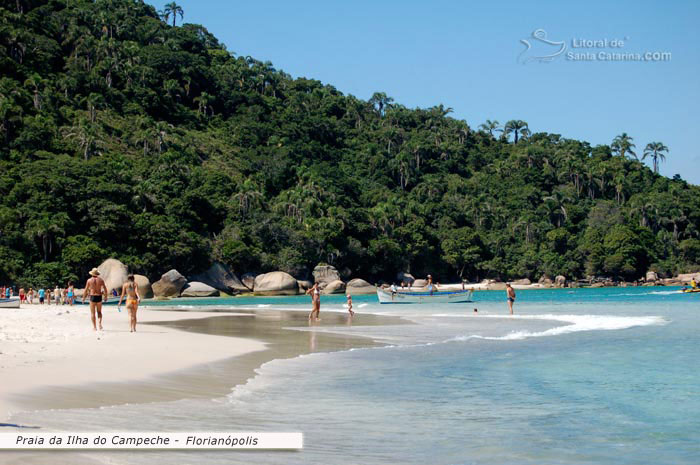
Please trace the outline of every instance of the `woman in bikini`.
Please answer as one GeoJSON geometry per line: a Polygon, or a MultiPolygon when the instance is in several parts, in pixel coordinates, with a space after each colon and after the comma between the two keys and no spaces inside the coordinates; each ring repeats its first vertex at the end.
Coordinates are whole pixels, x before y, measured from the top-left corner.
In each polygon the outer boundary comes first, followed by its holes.
{"type": "Polygon", "coordinates": [[[118,305],[119,309],[126,294],[126,305],[130,318],[130,332],[135,332],[137,320],[136,316],[139,302],[140,302],[140,296],[138,290],[138,286],[135,282],[134,275],[129,275],[126,282],[122,287],[122,291],[118,305]]]}
{"type": "Polygon", "coordinates": [[[318,283],[314,283],[314,285],[309,289],[306,292],[307,295],[311,294],[312,300],[312,310],[309,316],[309,320],[319,321],[320,311],[320,290],[318,287],[318,283]],[[315,313],[315,318],[313,317],[315,313]]]}

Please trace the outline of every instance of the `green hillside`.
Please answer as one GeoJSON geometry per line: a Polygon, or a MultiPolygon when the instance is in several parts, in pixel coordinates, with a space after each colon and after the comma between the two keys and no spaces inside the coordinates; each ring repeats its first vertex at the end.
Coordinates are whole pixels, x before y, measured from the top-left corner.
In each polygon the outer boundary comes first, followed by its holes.
{"type": "Polygon", "coordinates": [[[152,6],[134,0],[0,0],[0,283],[49,284],[84,275],[87,270],[109,255],[120,259],[135,271],[154,277],[173,267],[186,275],[204,268],[217,259],[240,272],[282,269],[302,278],[319,262],[331,263],[348,275],[387,280],[403,269],[420,276],[430,271],[439,280],[554,276],[561,273],[571,278],[593,275],[625,279],[640,278],[650,267],[666,275],[697,268],[700,261],[700,187],[656,174],[635,157],[673,155],[638,133],[633,141],[623,137],[610,146],[598,146],[537,130],[514,118],[506,127],[451,119],[449,108],[408,109],[380,92],[366,102],[313,79],[292,78],[269,63],[229,51],[201,25],[165,22],[152,6]]]}

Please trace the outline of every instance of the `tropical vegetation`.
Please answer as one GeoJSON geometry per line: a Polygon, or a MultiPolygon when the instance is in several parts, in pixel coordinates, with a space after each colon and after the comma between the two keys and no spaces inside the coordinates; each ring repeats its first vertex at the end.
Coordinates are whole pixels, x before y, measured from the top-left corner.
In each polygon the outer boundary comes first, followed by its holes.
{"type": "Polygon", "coordinates": [[[597,145],[541,131],[516,118],[502,125],[494,120],[475,126],[450,116],[451,109],[441,105],[411,110],[380,91],[366,101],[310,78],[294,78],[267,62],[229,51],[202,25],[176,23],[185,13],[173,2],[162,11],[136,0],[0,0],[0,280],[37,285],[85,276],[87,270],[109,256],[119,258],[134,271],[155,278],[172,267],[187,275],[220,261],[238,272],[261,272],[280,269],[304,278],[319,261],[335,265],[344,275],[386,280],[403,270],[420,276],[430,272],[439,280],[556,276],[637,279],[649,268],[666,275],[697,268],[700,261],[700,189],[677,176],[671,179],[658,174],[658,166],[670,152],[662,142],[650,142],[642,153],[653,162],[653,171],[635,157],[633,138],[624,132],[608,145],[597,145]]]}

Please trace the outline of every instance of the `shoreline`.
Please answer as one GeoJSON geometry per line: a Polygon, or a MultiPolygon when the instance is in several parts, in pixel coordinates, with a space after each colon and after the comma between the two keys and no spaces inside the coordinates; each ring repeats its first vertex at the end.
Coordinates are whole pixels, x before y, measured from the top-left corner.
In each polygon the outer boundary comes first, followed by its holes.
{"type": "MultiPolygon", "coordinates": [[[[0,424],[21,411],[72,408],[90,408],[126,404],[221,396],[255,375],[255,369],[270,360],[294,357],[309,352],[324,352],[382,345],[369,338],[311,331],[297,331],[284,328],[308,324],[307,312],[264,310],[229,310],[225,313],[188,311],[166,308],[139,310],[139,331],[129,334],[127,312],[111,312],[114,308],[103,309],[105,331],[92,331],[87,307],[48,307],[30,306],[5,312],[0,329],[0,377],[6,381],[0,388],[0,424]],[[23,324],[26,330],[12,332],[10,326],[23,324]],[[65,334],[61,341],[56,332],[65,334]],[[58,321],[57,327],[49,324],[58,321]]],[[[411,324],[400,318],[367,314],[354,318],[354,323],[364,325],[389,324],[411,324]]],[[[326,312],[321,325],[347,324],[347,316],[340,313],[326,312]]]]}
{"type": "MultiPolygon", "coordinates": [[[[246,292],[233,295],[228,295],[201,297],[189,297],[181,296],[161,298],[142,299],[142,306],[150,306],[150,308],[162,308],[171,305],[179,305],[183,302],[209,300],[213,301],[227,299],[245,299],[249,298],[260,299],[295,297],[304,297],[303,293],[291,295],[286,294],[272,295],[262,295],[251,292],[246,292]]],[[[528,284],[511,284],[515,290],[562,290],[569,291],[573,289],[632,288],[669,288],[680,287],[684,285],[673,282],[674,283],[660,283],[637,285],[627,283],[611,285],[591,285],[559,286],[536,283],[528,284]]],[[[496,283],[477,283],[465,284],[465,290],[498,292],[505,291],[505,281],[496,283]]],[[[440,284],[439,289],[447,291],[463,290],[461,283],[451,283],[449,284],[440,284]]],[[[334,293],[332,294],[322,294],[322,298],[332,297],[343,298],[347,293],[334,293]]],[[[354,297],[375,296],[376,292],[361,294],[350,294],[354,297]]],[[[427,289],[422,287],[411,287],[413,291],[427,289]]]]}
{"type": "Polygon", "coordinates": [[[0,321],[0,377],[3,381],[0,391],[0,421],[4,421],[14,413],[25,410],[32,405],[26,401],[35,390],[48,389],[52,392],[64,391],[74,386],[108,382],[126,383],[188,368],[265,349],[265,344],[254,339],[213,337],[147,324],[161,321],[194,320],[212,316],[204,312],[155,312],[139,310],[140,323],[136,333],[128,332],[128,316],[125,310],[119,314],[113,306],[103,309],[105,331],[92,331],[88,306],[54,306],[25,305],[18,309],[3,309],[3,317],[0,321]]]}

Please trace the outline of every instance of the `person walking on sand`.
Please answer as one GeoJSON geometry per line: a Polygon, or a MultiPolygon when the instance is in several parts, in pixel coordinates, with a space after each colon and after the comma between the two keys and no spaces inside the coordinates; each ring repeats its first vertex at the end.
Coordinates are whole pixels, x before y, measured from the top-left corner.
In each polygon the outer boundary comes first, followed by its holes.
{"type": "Polygon", "coordinates": [[[25,291],[23,287],[22,286],[19,290],[20,304],[25,303],[25,297],[26,299],[25,291]]]}
{"type": "Polygon", "coordinates": [[[138,290],[138,286],[135,282],[134,275],[129,275],[126,282],[122,287],[122,291],[118,305],[118,309],[120,308],[122,301],[126,294],[126,305],[130,318],[130,332],[136,332],[136,326],[137,320],[136,315],[139,303],[140,303],[140,295],[138,290]]]}
{"type": "Polygon", "coordinates": [[[90,304],[91,320],[95,331],[97,330],[96,319],[96,313],[99,324],[99,329],[103,330],[102,321],[102,304],[107,301],[108,291],[104,281],[100,276],[99,278],[100,272],[94,267],[89,273],[92,277],[87,280],[83,294],[82,301],[84,304],[86,295],[90,295],[90,304]]]}
{"type": "Polygon", "coordinates": [[[516,294],[510,283],[506,283],[507,300],[509,309],[511,316],[513,313],[513,303],[515,302],[516,294]]]}
{"type": "Polygon", "coordinates": [[[27,301],[29,304],[33,304],[34,292],[33,288],[31,286],[27,292],[27,296],[26,297],[27,301]]]}
{"type": "Polygon", "coordinates": [[[39,304],[43,305],[45,301],[45,290],[42,288],[38,290],[38,292],[39,304]]]}
{"type": "Polygon", "coordinates": [[[355,313],[352,308],[353,308],[352,297],[350,294],[347,294],[347,305],[350,316],[354,316],[354,312],[355,313]]]}
{"type": "Polygon", "coordinates": [[[315,284],[309,289],[306,292],[307,295],[311,295],[312,301],[312,310],[309,316],[310,320],[320,321],[320,290],[317,283],[313,283],[315,284]]]}
{"type": "Polygon", "coordinates": [[[73,306],[74,302],[74,297],[75,293],[74,286],[71,280],[70,282],[69,280],[68,285],[66,292],[67,303],[71,306],[73,306]]]}

